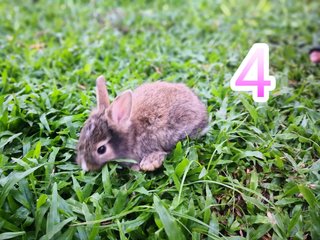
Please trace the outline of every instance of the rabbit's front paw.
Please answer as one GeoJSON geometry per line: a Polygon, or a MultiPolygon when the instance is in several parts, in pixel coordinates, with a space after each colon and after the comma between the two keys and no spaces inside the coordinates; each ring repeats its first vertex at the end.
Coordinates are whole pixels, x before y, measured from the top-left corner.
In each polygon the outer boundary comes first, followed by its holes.
{"type": "Polygon", "coordinates": [[[140,171],[140,165],[139,164],[135,164],[131,166],[131,169],[135,171],[140,171]]]}
{"type": "Polygon", "coordinates": [[[154,152],[144,157],[140,163],[140,169],[144,171],[153,171],[161,166],[166,156],[166,153],[164,152],[154,152]]]}

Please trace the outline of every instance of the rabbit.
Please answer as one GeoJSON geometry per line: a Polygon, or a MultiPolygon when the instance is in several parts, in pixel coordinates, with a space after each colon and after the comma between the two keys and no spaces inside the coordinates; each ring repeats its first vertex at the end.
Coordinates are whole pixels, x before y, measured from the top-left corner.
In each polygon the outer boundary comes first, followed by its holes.
{"type": "Polygon", "coordinates": [[[107,91],[104,76],[99,76],[96,81],[96,86],[97,108],[93,110],[81,130],[78,144],[76,161],[85,171],[92,170],[98,170],[106,163],[112,160],[119,159],[133,159],[137,163],[122,163],[135,170],[149,171],[153,171],[157,169],[161,166],[167,155],[175,146],[177,142],[188,137],[194,138],[205,134],[208,124],[208,116],[206,107],[193,92],[192,90],[182,83],[169,83],[160,81],[151,83],[146,83],[135,89],[134,91],[128,90],[116,97],[114,101],[110,104],[107,91]]]}

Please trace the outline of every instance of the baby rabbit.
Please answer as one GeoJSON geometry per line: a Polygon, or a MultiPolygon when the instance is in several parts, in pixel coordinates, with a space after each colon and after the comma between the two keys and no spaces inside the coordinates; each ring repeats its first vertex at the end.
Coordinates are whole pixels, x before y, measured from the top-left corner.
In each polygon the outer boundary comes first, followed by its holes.
{"type": "Polygon", "coordinates": [[[188,137],[196,137],[204,134],[208,123],[208,119],[206,107],[192,91],[186,85],[179,83],[171,83],[161,82],[147,83],[142,85],[132,92],[131,90],[126,91],[119,95],[110,105],[109,101],[104,76],[99,76],[96,81],[96,91],[98,107],[90,115],[80,133],[80,137],[77,149],[77,163],[86,171],[99,169],[106,163],[115,159],[133,159],[137,163],[123,163],[136,170],[152,171],[160,167],[166,156],[175,146],[178,141],[188,137]]]}

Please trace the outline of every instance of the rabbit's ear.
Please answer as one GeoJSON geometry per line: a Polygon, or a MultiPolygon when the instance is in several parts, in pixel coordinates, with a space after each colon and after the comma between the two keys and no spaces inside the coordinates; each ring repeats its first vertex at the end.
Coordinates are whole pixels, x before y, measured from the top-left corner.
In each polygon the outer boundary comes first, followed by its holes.
{"type": "Polygon", "coordinates": [[[123,124],[127,123],[131,116],[132,104],[132,92],[133,91],[129,90],[123,93],[116,98],[110,106],[107,112],[108,117],[111,118],[114,123],[119,124],[123,124]]]}
{"type": "Polygon", "coordinates": [[[106,87],[105,79],[102,75],[98,77],[96,81],[96,94],[98,109],[106,109],[110,104],[108,95],[106,87]]]}

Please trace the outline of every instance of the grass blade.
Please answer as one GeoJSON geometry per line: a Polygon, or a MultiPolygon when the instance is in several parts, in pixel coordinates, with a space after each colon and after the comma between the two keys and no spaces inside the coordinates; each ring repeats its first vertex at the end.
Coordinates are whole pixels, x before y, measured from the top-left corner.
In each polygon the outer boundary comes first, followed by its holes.
{"type": "Polygon", "coordinates": [[[19,236],[25,235],[25,231],[22,231],[18,232],[9,232],[1,233],[0,235],[0,239],[2,240],[6,239],[10,239],[15,238],[19,236]]]}
{"type": "Polygon", "coordinates": [[[54,232],[56,228],[56,225],[59,224],[60,220],[60,218],[58,210],[58,196],[57,187],[57,183],[54,183],[53,186],[52,191],[51,204],[47,219],[47,231],[46,229],[47,234],[54,232]]]}
{"type": "Polygon", "coordinates": [[[310,206],[310,207],[314,208],[316,206],[317,202],[317,200],[311,190],[304,185],[299,185],[298,187],[301,193],[310,206]]]}
{"type": "Polygon", "coordinates": [[[70,222],[76,219],[76,217],[71,217],[67,219],[66,219],[63,221],[55,225],[53,226],[55,227],[50,228],[46,235],[42,236],[40,239],[40,240],[44,240],[51,239],[55,236],[54,235],[61,231],[62,228],[70,222]]]}
{"type": "Polygon", "coordinates": [[[20,182],[19,181],[35,171],[44,165],[45,164],[42,164],[38,166],[27,170],[24,172],[15,172],[11,174],[10,175],[7,179],[7,181],[4,186],[2,190],[2,193],[0,197],[0,208],[1,208],[4,202],[10,191],[16,183],[20,182]]]}
{"type": "Polygon", "coordinates": [[[169,212],[165,207],[161,201],[158,196],[154,195],[153,200],[154,202],[154,206],[155,210],[159,216],[169,240],[182,240],[186,239],[180,227],[175,219],[169,212]]]}

